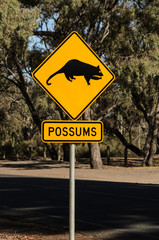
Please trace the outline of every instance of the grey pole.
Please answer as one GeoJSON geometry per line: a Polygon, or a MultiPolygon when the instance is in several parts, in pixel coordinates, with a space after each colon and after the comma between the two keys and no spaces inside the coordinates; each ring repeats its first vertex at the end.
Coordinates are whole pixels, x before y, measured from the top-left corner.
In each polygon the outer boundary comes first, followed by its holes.
{"type": "Polygon", "coordinates": [[[75,240],[75,144],[70,144],[69,156],[70,160],[70,172],[69,189],[69,231],[70,237],[69,235],[69,240],[75,240]]]}

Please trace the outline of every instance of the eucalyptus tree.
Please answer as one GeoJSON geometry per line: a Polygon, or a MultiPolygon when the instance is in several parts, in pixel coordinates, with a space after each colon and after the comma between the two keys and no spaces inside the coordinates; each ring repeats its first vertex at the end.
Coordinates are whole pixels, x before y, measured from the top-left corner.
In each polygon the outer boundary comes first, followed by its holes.
{"type": "MultiPolygon", "coordinates": [[[[9,86],[16,86],[20,91],[29,109],[34,122],[40,131],[41,125],[41,121],[39,116],[33,104],[28,92],[28,86],[31,80],[30,75],[30,53],[28,47],[29,37],[33,34],[33,30],[36,29],[39,23],[38,20],[40,17],[40,10],[36,7],[28,8],[16,0],[0,0],[0,6],[1,4],[0,13],[0,71],[1,83],[3,84],[4,80],[9,86]]],[[[53,145],[47,144],[48,149],[52,157],[57,157],[57,155],[53,145]]]]}
{"type": "Polygon", "coordinates": [[[123,144],[139,155],[144,157],[143,164],[148,166],[152,165],[154,154],[156,153],[157,143],[157,139],[159,135],[159,13],[159,2],[154,0],[150,1],[147,0],[141,1],[133,0],[135,1],[127,1],[127,3],[121,2],[121,6],[120,11],[115,11],[110,22],[111,28],[106,40],[107,44],[106,50],[110,65],[114,66],[117,78],[117,82],[119,89],[118,96],[120,95],[120,113],[135,124],[136,120],[141,126],[142,131],[145,136],[144,142],[140,148],[128,142],[117,126],[107,122],[108,130],[114,132],[119,137],[123,144]],[[124,105],[127,106],[124,111],[124,105]]]}
{"type": "Polygon", "coordinates": [[[17,87],[13,86],[12,87],[6,86],[6,82],[5,82],[1,80],[1,83],[3,83],[0,87],[0,126],[1,124],[0,131],[0,145],[2,149],[3,155],[4,158],[5,154],[5,150],[9,145],[11,152],[7,152],[9,157],[10,157],[13,152],[17,154],[18,156],[18,151],[17,147],[18,145],[22,140],[23,139],[22,132],[23,123],[22,118],[20,112],[24,112],[24,104],[19,90],[18,92],[16,88],[17,87]]]}
{"type": "MultiPolygon", "coordinates": [[[[136,0],[126,1],[79,0],[57,1],[44,1],[39,5],[42,10],[42,21],[38,29],[33,33],[37,36],[45,43],[46,48],[49,52],[53,50],[70,32],[74,30],[78,31],[81,35],[94,50],[114,71],[117,77],[117,81],[114,85],[115,96],[111,95],[114,100],[112,109],[112,101],[106,101],[109,106],[105,109],[112,112],[108,115],[112,117],[105,118],[106,127],[108,131],[113,133],[121,140],[124,145],[140,156],[144,157],[144,164],[148,165],[152,164],[153,157],[156,151],[159,125],[159,69],[158,63],[159,51],[159,38],[158,33],[159,25],[159,5],[158,1],[152,0],[153,1],[144,0],[140,1],[136,0]],[[139,147],[132,143],[131,140],[134,127],[140,124],[145,138],[144,144],[139,147]],[[130,141],[124,136],[121,130],[121,122],[126,126],[130,141]],[[122,117],[122,121],[118,120],[118,115],[122,117]]],[[[108,116],[100,111],[96,114],[97,109],[102,110],[103,103],[106,95],[103,95],[94,107],[85,113],[85,119],[90,119],[91,113],[98,118],[102,118],[101,115],[108,116]]],[[[92,159],[99,163],[96,167],[102,167],[100,159],[99,149],[97,144],[90,145],[90,150],[94,149],[92,152],[92,159]]]]}

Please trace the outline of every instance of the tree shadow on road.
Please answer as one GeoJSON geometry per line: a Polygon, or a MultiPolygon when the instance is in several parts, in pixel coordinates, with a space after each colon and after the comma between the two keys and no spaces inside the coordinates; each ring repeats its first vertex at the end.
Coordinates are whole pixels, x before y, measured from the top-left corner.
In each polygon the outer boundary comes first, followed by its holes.
{"type": "MultiPolygon", "coordinates": [[[[94,234],[98,239],[123,240],[137,240],[158,239],[159,229],[159,185],[127,183],[92,181],[76,180],[76,231],[94,234]]],[[[66,179],[40,178],[26,177],[15,177],[11,176],[6,177],[2,176],[0,179],[0,189],[1,193],[0,202],[0,214],[1,218],[0,225],[0,229],[4,231],[9,229],[16,232],[27,231],[31,228],[33,231],[38,232],[52,229],[57,230],[57,233],[63,231],[63,232],[68,231],[69,197],[69,181],[66,179]],[[8,225],[3,223],[3,219],[9,219],[15,223],[15,225],[8,225]]]]}
{"type": "Polygon", "coordinates": [[[46,161],[42,160],[40,161],[36,160],[28,161],[19,161],[21,162],[9,161],[9,163],[7,159],[7,161],[3,160],[0,164],[0,167],[17,169],[20,170],[35,170],[44,169],[61,168],[69,168],[68,162],[58,161],[46,161]]]}

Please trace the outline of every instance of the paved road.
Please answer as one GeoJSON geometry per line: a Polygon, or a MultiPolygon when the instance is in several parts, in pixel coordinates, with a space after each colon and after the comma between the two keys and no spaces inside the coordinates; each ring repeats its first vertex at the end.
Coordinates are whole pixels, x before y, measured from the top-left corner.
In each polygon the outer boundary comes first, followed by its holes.
{"type": "MultiPolygon", "coordinates": [[[[148,240],[159,239],[159,185],[144,184],[122,183],[111,182],[91,181],[78,180],[76,183],[76,230],[87,233],[92,233],[99,238],[118,240],[148,240]]],[[[24,222],[39,222],[51,226],[62,226],[68,229],[68,180],[64,179],[42,178],[24,177],[8,175],[0,175],[0,214],[1,218],[6,217],[16,220],[20,220],[24,222]]]]}

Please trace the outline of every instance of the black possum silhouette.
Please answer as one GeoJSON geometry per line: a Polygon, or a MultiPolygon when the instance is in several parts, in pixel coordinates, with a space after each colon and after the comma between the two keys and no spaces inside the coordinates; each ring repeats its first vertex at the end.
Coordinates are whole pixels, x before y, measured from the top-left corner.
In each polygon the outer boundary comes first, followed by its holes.
{"type": "Polygon", "coordinates": [[[97,67],[96,67],[86,63],[80,61],[75,59],[68,61],[62,68],[50,76],[46,81],[47,85],[51,85],[50,80],[52,78],[56,75],[62,73],[64,73],[67,80],[71,81],[71,83],[74,78],[75,80],[74,76],[84,76],[86,80],[88,85],[90,85],[90,79],[97,80],[101,79],[103,75],[98,65],[97,67]]]}

